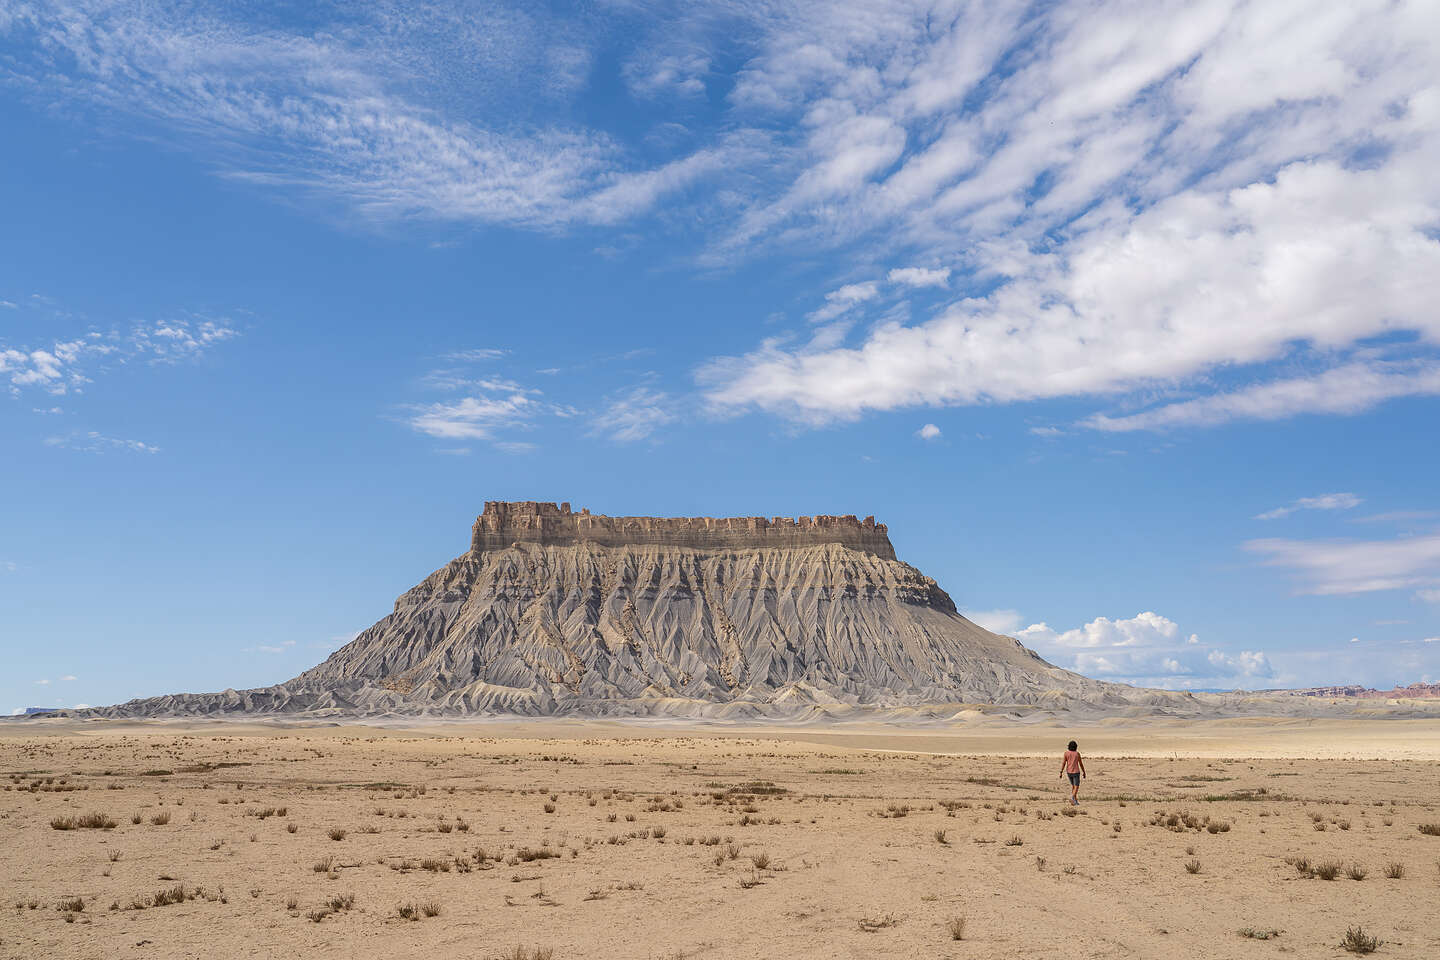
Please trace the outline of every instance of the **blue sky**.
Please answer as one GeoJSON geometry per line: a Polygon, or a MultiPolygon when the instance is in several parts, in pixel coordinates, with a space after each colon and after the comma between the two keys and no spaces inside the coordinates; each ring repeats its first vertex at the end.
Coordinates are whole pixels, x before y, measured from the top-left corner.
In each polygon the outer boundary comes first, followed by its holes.
{"type": "Polygon", "coordinates": [[[389,611],[393,598],[467,547],[469,526],[486,499],[560,499],[613,515],[872,514],[889,523],[899,555],[936,578],[974,618],[1091,675],[1180,688],[1407,682],[1440,677],[1440,178],[1440,10],[1427,3],[1194,2],[1181,4],[767,3],[468,5],[106,3],[0,1],[0,409],[5,466],[0,472],[0,710],[258,685],[289,678],[389,611]]]}

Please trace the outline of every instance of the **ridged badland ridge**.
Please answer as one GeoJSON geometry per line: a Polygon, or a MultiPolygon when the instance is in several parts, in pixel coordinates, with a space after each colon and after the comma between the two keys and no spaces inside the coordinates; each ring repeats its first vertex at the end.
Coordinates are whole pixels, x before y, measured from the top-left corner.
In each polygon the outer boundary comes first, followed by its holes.
{"type": "Polygon", "coordinates": [[[942,719],[998,710],[1064,712],[1072,715],[1316,712],[1315,700],[1264,701],[1148,690],[1093,680],[1048,663],[1014,639],[989,632],[960,615],[949,595],[932,579],[897,559],[885,525],[852,516],[701,518],[612,517],[572,511],[568,503],[491,501],[472,527],[470,549],[400,596],[391,612],[323,662],[287,682],[259,689],[165,696],[72,713],[81,716],[471,716],[491,714],[805,719],[852,718],[942,719]]]}

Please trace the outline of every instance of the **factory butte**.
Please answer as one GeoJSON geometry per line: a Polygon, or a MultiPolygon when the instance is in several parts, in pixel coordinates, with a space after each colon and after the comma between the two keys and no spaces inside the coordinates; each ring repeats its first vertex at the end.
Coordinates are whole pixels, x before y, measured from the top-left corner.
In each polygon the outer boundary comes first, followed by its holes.
{"type": "Polygon", "coordinates": [[[1052,665],[1010,637],[997,635],[966,619],[937,582],[896,557],[886,526],[872,517],[838,516],[695,518],[616,517],[571,510],[570,503],[490,501],[473,524],[468,549],[397,598],[391,611],[322,663],[285,682],[256,689],[165,696],[83,711],[84,716],[207,716],[272,714],[316,717],[546,715],[837,719],[848,718],[943,719],[982,712],[1111,714],[1118,712],[1248,711],[1247,702],[1141,689],[1091,679],[1052,665]]]}

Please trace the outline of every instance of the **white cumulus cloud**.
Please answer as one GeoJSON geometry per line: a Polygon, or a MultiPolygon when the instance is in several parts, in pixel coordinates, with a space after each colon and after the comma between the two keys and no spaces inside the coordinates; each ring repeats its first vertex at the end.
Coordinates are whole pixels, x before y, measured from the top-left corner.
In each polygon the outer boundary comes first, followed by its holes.
{"type": "Polygon", "coordinates": [[[1078,627],[1058,631],[1041,621],[1014,632],[1015,637],[1053,662],[1089,676],[1152,686],[1183,688],[1250,685],[1276,674],[1264,651],[1243,650],[1236,654],[1202,643],[1196,634],[1183,632],[1175,621],[1150,610],[1129,618],[1098,617],[1078,627]]]}
{"type": "Polygon", "coordinates": [[[931,287],[944,288],[948,286],[948,280],[951,272],[949,268],[934,269],[915,267],[890,269],[886,278],[892,283],[918,288],[931,287]]]}

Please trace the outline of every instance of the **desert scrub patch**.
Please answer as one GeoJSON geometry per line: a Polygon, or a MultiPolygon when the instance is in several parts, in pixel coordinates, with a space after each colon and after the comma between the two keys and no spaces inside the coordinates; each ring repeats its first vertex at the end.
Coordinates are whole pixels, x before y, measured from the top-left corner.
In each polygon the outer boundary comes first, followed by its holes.
{"type": "Polygon", "coordinates": [[[1383,943],[1374,936],[1366,934],[1360,925],[1348,928],[1345,935],[1341,941],[1340,946],[1348,952],[1359,954],[1367,954],[1375,952],[1383,943]]]}
{"type": "Polygon", "coordinates": [[[326,835],[333,841],[341,841],[347,836],[347,832],[345,829],[336,827],[328,830],[326,835]]]}
{"type": "Polygon", "coordinates": [[[1405,867],[1403,863],[1397,862],[1388,862],[1384,868],[1384,876],[1388,879],[1402,879],[1405,874],[1405,867]]]}
{"type": "Polygon", "coordinates": [[[1336,879],[1340,874],[1342,870],[1342,865],[1337,861],[1327,861],[1315,865],[1313,869],[1313,875],[1323,880],[1332,881],[1336,879]]]}
{"type": "Polygon", "coordinates": [[[171,819],[171,815],[169,811],[161,811],[150,817],[150,824],[157,826],[161,826],[169,824],[171,819]]]}
{"type": "Polygon", "coordinates": [[[528,862],[561,857],[558,852],[546,846],[538,848],[521,847],[515,852],[514,857],[518,862],[528,862]]]}
{"type": "Polygon", "coordinates": [[[1187,873],[1193,875],[1200,873],[1201,869],[1201,862],[1197,859],[1190,859],[1183,865],[1187,873]]]}
{"type": "Polygon", "coordinates": [[[437,902],[429,901],[422,904],[410,903],[402,903],[397,906],[396,912],[399,917],[406,920],[417,921],[424,917],[431,917],[438,916],[441,912],[441,907],[437,902]]]}
{"type": "Polygon", "coordinates": [[[959,941],[964,939],[966,920],[965,916],[955,916],[946,921],[945,926],[946,931],[952,941],[959,941]]]}
{"type": "Polygon", "coordinates": [[[1440,837],[1440,823],[1425,823],[1418,826],[1419,832],[1424,835],[1440,837]]]}
{"type": "Polygon", "coordinates": [[[1363,881],[1368,874],[1368,870],[1362,865],[1358,863],[1353,863],[1346,868],[1345,874],[1348,878],[1355,881],[1363,881]]]}
{"type": "MultiPolygon", "coordinates": [[[[332,895],[322,906],[307,913],[306,918],[317,924],[332,915],[350,910],[356,900],[353,893],[332,895]]],[[[292,899],[291,904],[295,903],[292,899]]]]}
{"type": "Polygon", "coordinates": [[[536,946],[528,949],[523,946],[516,946],[501,955],[496,960],[553,960],[554,953],[553,948],[536,946]]]}
{"type": "Polygon", "coordinates": [[[90,813],[79,816],[67,816],[53,818],[49,823],[54,830],[99,829],[109,830],[117,826],[117,822],[104,813],[90,813]]]}

